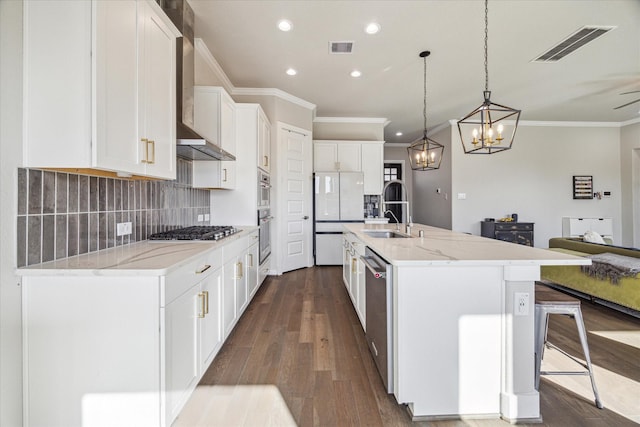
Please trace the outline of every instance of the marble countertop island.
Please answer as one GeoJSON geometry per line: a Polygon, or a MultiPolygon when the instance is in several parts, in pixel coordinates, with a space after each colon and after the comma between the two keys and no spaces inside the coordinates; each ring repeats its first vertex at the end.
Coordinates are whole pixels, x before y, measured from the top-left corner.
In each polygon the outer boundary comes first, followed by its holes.
{"type": "MultiPolygon", "coordinates": [[[[367,246],[371,248],[393,265],[401,266],[420,265],[445,265],[453,263],[461,265],[587,265],[592,262],[588,259],[543,249],[530,247],[424,225],[416,224],[411,228],[411,238],[382,238],[370,237],[362,231],[369,230],[388,230],[397,231],[396,224],[373,224],[349,223],[344,225],[346,231],[353,232],[367,246]],[[419,230],[424,232],[424,237],[419,237],[419,230]]],[[[406,235],[404,225],[401,225],[399,232],[406,235]]]]}
{"type": "MultiPolygon", "coordinates": [[[[386,260],[392,267],[391,281],[387,275],[391,330],[393,346],[393,392],[398,402],[406,404],[415,421],[428,420],[474,418],[502,418],[511,422],[541,422],[540,396],[534,385],[534,357],[535,281],[540,280],[540,265],[589,265],[591,260],[579,257],[418,224],[414,224],[407,238],[383,238],[367,235],[366,230],[398,230],[395,224],[350,224],[344,225],[345,233],[351,233],[366,246],[386,260]]],[[[398,232],[407,233],[402,224],[398,232]]]]}

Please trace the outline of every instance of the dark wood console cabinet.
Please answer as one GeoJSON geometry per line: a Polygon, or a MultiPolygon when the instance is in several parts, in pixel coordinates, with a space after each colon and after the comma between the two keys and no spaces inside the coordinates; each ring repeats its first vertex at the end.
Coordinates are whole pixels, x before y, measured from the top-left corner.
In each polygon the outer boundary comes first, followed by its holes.
{"type": "Polygon", "coordinates": [[[493,222],[481,221],[481,236],[495,239],[529,246],[533,246],[534,238],[534,223],[518,222],[493,222]]]}

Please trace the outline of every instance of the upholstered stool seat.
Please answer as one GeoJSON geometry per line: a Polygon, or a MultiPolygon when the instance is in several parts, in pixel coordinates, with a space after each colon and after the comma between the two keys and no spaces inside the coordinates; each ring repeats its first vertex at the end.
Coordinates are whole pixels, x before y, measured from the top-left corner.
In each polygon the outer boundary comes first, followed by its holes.
{"type": "Polygon", "coordinates": [[[567,295],[542,285],[536,285],[535,290],[535,385],[537,390],[539,386],[540,375],[589,375],[595,399],[595,403],[598,408],[603,408],[594,379],[587,340],[586,332],[581,311],[580,301],[567,295]],[[548,320],[550,314],[558,314],[570,316],[575,320],[586,363],[584,363],[568,353],[547,341],[548,320]],[[541,371],[541,365],[545,346],[552,347],[582,366],[587,370],[585,371],[541,371]]]}

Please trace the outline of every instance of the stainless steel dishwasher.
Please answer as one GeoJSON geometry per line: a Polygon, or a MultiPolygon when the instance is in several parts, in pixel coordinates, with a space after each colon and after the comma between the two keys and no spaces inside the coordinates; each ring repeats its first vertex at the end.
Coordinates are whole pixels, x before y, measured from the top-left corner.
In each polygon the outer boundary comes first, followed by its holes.
{"type": "Polygon", "coordinates": [[[393,393],[393,348],[392,321],[393,317],[392,290],[392,267],[389,263],[368,247],[361,259],[367,268],[366,275],[366,337],[367,343],[383,382],[388,393],[393,393]]]}

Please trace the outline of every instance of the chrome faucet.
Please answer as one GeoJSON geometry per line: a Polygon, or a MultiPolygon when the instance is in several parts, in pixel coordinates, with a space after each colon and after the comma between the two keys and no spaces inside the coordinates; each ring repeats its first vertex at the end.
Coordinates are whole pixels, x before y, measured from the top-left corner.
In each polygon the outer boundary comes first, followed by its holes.
{"type": "MultiPolygon", "coordinates": [[[[383,211],[387,212],[389,211],[384,209],[386,209],[386,205],[393,204],[406,204],[407,207],[406,214],[407,223],[411,223],[411,212],[410,208],[409,195],[405,183],[401,180],[391,180],[386,182],[383,188],[382,193],[382,207],[383,211]],[[389,186],[395,183],[400,184],[404,191],[405,196],[406,200],[394,201],[387,201],[384,199],[386,191],[389,186]]],[[[399,222],[394,214],[397,224],[399,222]]]]}
{"type": "Polygon", "coordinates": [[[398,231],[400,231],[400,223],[394,213],[390,210],[385,210],[387,211],[384,211],[383,215],[387,213],[390,213],[396,221],[397,232],[398,231]]]}

